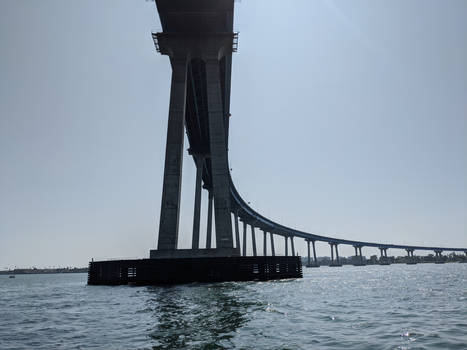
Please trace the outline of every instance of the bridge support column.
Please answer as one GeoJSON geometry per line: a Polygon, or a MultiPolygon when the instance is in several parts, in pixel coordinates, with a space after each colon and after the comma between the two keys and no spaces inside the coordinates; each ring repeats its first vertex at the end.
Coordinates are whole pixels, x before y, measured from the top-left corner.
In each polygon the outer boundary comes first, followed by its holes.
{"type": "Polygon", "coordinates": [[[235,226],[235,231],[236,243],[236,247],[239,251],[240,249],[240,237],[238,221],[238,215],[236,211],[234,214],[235,226]]]}
{"type": "Polygon", "coordinates": [[[206,248],[210,250],[212,243],[212,223],[213,203],[213,196],[212,191],[209,190],[208,199],[208,210],[207,225],[206,244],[206,248]]]}
{"type": "Polygon", "coordinates": [[[294,242],[293,238],[295,237],[293,236],[290,237],[291,242],[292,256],[295,256],[294,242]]]}
{"type": "Polygon", "coordinates": [[[244,220],[243,222],[243,256],[246,256],[247,252],[247,224],[244,220]]]}
{"type": "Polygon", "coordinates": [[[441,250],[437,250],[436,252],[435,250],[435,263],[438,264],[444,264],[443,255],[442,257],[442,252],[441,250]]]}
{"type": "Polygon", "coordinates": [[[365,265],[363,261],[361,253],[361,248],[363,247],[355,245],[354,247],[355,251],[355,256],[353,265],[356,266],[363,266],[365,265]],[[360,255],[359,253],[360,251],[360,255]]]}
{"type": "Polygon", "coordinates": [[[415,251],[412,249],[406,249],[408,255],[406,264],[411,264],[409,265],[416,264],[416,261],[415,261],[413,253],[415,251]]]}
{"type": "Polygon", "coordinates": [[[319,267],[316,256],[315,242],[314,240],[306,239],[307,245],[307,257],[308,255],[307,263],[306,267],[319,267]],[[313,262],[311,261],[310,246],[310,242],[312,243],[313,247],[313,262]]]}
{"type": "Polygon", "coordinates": [[[285,256],[288,256],[288,237],[286,236],[284,236],[285,242],[285,256]]]}
{"type": "Polygon", "coordinates": [[[220,72],[220,67],[216,52],[215,56],[207,58],[205,62],[207,95],[208,118],[210,142],[212,183],[213,183],[216,236],[216,248],[233,248],[233,243],[231,217],[229,174],[227,156],[226,138],[224,122],[225,118],[222,99],[220,72]]]}
{"type": "Polygon", "coordinates": [[[255,231],[254,227],[255,226],[251,225],[251,230],[252,242],[253,252],[253,256],[257,256],[256,242],[255,231]]]}
{"type": "Polygon", "coordinates": [[[275,252],[274,241],[273,233],[271,231],[270,233],[270,238],[271,246],[271,250],[272,256],[275,256],[275,252]]]}
{"type": "Polygon", "coordinates": [[[263,230],[263,256],[267,256],[267,231],[263,230]]]}
{"type": "Polygon", "coordinates": [[[170,99],[168,123],[164,173],[162,198],[160,220],[157,250],[172,250],[177,248],[178,240],[182,168],[183,157],[184,129],[186,97],[187,67],[187,60],[185,56],[182,57],[172,58],[172,73],[170,99]]]}
{"type": "Polygon", "coordinates": [[[202,179],[202,175],[204,164],[204,156],[200,155],[194,155],[197,172],[196,173],[195,200],[194,207],[193,226],[192,249],[199,249],[199,242],[200,220],[201,198],[202,187],[201,189],[202,179]]]}
{"type": "Polygon", "coordinates": [[[329,243],[331,247],[331,260],[330,267],[338,267],[342,266],[340,263],[338,251],[338,244],[334,243],[329,243]],[[334,260],[334,250],[335,248],[336,256],[336,260],[334,260]]]}
{"type": "Polygon", "coordinates": [[[319,267],[319,266],[316,253],[315,242],[316,241],[312,240],[313,255],[314,257],[314,266],[312,267],[319,267]]]}
{"type": "Polygon", "coordinates": [[[334,263],[334,248],[333,243],[329,243],[331,248],[331,261],[330,265],[331,267],[334,263]]]}
{"type": "Polygon", "coordinates": [[[338,244],[335,244],[336,256],[337,266],[341,266],[340,263],[338,249],[338,244]]]}
{"type": "Polygon", "coordinates": [[[390,265],[389,258],[388,260],[387,253],[387,248],[384,248],[380,247],[381,256],[379,260],[379,265],[390,265]]]}

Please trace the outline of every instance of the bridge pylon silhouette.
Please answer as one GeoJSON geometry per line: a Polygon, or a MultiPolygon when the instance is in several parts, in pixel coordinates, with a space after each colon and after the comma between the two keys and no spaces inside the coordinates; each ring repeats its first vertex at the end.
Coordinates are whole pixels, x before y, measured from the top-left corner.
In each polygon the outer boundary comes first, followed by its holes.
{"type": "MultiPolygon", "coordinates": [[[[227,32],[200,32],[196,26],[183,22],[174,32],[154,34],[159,50],[163,54],[169,56],[172,68],[172,75],[165,164],[157,250],[151,251],[151,258],[175,257],[226,256],[240,256],[239,247],[234,248],[231,215],[229,174],[227,155],[227,137],[228,109],[222,98],[221,69],[225,69],[226,56],[232,54],[234,34],[227,32]],[[204,103],[203,110],[196,115],[198,126],[207,137],[196,139],[192,129],[187,131],[191,138],[190,153],[194,159],[196,167],[196,187],[193,226],[192,249],[182,250],[177,248],[179,224],[180,198],[182,175],[183,143],[186,117],[191,118],[187,114],[187,89],[204,96],[194,103],[199,108],[199,103],[204,103]],[[204,176],[205,185],[213,202],[216,248],[199,249],[201,185],[204,176]],[[188,82],[188,78],[192,79],[196,73],[199,81],[188,82]]],[[[197,99],[197,95],[190,98],[197,99]]]]}

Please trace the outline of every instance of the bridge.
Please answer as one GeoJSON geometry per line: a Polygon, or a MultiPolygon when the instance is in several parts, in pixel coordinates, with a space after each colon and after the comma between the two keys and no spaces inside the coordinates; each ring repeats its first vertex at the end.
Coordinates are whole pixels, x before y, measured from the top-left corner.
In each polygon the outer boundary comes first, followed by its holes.
{"type": "Polygon", "coordinates": [[[301,276],[301,262],[295,251],[295,239],[304,239],[307,244],[307,267],[318,267],[315,242],[324,242],[330,245],[331,266],[340,266],[339,245],[349,245],[355,248],[354,265],[366,265],[361,250],[366,247],[378,248],[381,254],[380,263],[384,265],[390,264],[387,254],[388,249],[404,249],[407,253],[407,263],[414,264],[414,251],[435,251],[437,262],[442,262],[442,252],[450,251],[467,253],[467,248],[406,245],[348,240],[315,233],[305,232],[282,225],[256,212],[240,195],[231,178],[228,157],[232,55],[237,50],[238,36],[233,30],[234,0],[155,0],[163,31],[152,35],[157,52],[169,56],[172,72],[162,198],[157,249],[151,250],[149,259],[99,262],[90,262],[89,284],[119,284],[133,282],[144,284],[166,283],[187,281],[265,279],[301,276]],[[196,168],[195,195],[191,249],[178,249],[182,170],[185,131],[189,142],[188,152],[192,157],[196,168]],[[208,196],[207,232],[205,245],[200,243],[200,213],[203,188],[208,196]],[[285,246],[284,256],[277,256],[274,244],[276,237],[284,238],[285,246]],[[263,251],[259,253],[255,237],[258,231],[263,233],[263,251]],[[253,256],[247,256],[247,244],[249,240],[253,256]]]}

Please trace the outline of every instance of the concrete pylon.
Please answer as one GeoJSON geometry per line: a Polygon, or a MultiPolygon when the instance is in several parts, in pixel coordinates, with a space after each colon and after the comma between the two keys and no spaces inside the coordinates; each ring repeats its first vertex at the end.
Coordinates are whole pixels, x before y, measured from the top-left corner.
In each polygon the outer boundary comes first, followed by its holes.
{"type": "Polygon", "coordinates": [[[157,246],[158,250],[169,250],[176,249],[178,241],[179,220],[181,189],[184,135],[185,108],[186,104],[187,56],[182,54],[171,59],[172,67],[172,72],[170,100],[165,161],[162,198],[160,218],[158,242],[157,246]]]}
{"type": "Polygon", "coordinates": [[[355,255],[353,265],[356,266],[365,266],[365,262],[363,261],[362,252],[362,247],[358,245],[354,245],[355,253],[355,255]]]}
{"type": "Polygon", "coordinates": [[[255,229],[253,225],[251,225],[251,234],[252,242],[253,256],[257,256],[256,239],[255,233],[255,229]]]}
{"type": "Polygon", "coordinates": [[[230,177],[227,156],[227,121],[228,108],[224,105],[222,88],[221,61],[232,54],[233,46],[233,33],[211,33],[201,31],[195,34],[190,32],[165,33],[157,33],[158,48],[161,53],[170,57],[172,66],[172,78],[163,190],[157,250],[151,250],[151,258],[189,257],[206,256],[240,256],[239,245],[234,249],[230,196],[230,177]],[[193,150],[195,159],[199,153],[204,157],[209,158],[210,178],[209,190],[212,195],[213,201],[216,248],[203,251],[199,250],[199,216],[201,191],[202,169],[198,166],[196,186],[192,249],[177,250],[180,203],[185,115],[187,99],[187,78],[188,66],[192,67],[193,62],[201,63],[205,84],[204,88],[206,104],[208,138],[203,150],[193,150]]]}
{"type": "Polygon", "coordinates": [[[206,244],[206,248],[210,250],[212,243],[212,222],[213,202],[213,196],[211,191],[209,191],[208,198],[208,208],[207,227],[206,244]]]}
{"type": "Polygon", "coordinates": [[[247,224],[244,220],[243,222],[243,244],[242,255],[245,256],[246,256],[247,252],[247,224]]]}
{"type": "Polygon", "coordinates": [[[307,254],[308,256],[307,263],[306,267],[319,267],[319,265],[317,261],[316,250],[315,244],[315,240],[306,239],[307,245],[307,254]],[[312,243],[313,253],[313,261],[311,261],[310,246],[310,242],[312,243]]]}
{"type": "Polygon", "coordinates": [[[192,245],[192,249],[199,249],[200,218],[201,202],[201,197],[202,191],[201,187],[202,183],[202,176],[204,164],[204,157],[201,155],[195,155],[195,161],[197,170],[196,173],[195,198],[194,208],[193,223],[192,245]]]}
{"type": "Polygon", "coordinates": [[[234,216],[235,223],[234,221],[235,232],[236,246],[239,251],[240,247],[240,237],[239,228],[238,219],[238,215],[235,211],[234,216]]]}
{"type": "Polygon", "coordinates": [[[270,232],[270,236],[271,248],[271,252],[272,256],[275,256],[274,238],[273,234],[274,233],[270,232]]]}
{"type": "Polygon", "coordinates": [[[226,135],[226,129],[224,123],[224,113],[222,99],[220,69],[218,55],[220,48],[218,48],[215,57],[209,57],[205,60],[207,92],[207,98],[210,140],[211,166],[214,200],[215,225],[216,229],[216,248],[229,248],[233,249],[233,241],[231,217],[230,194],[229,172],[227,156],[226,135]]]}

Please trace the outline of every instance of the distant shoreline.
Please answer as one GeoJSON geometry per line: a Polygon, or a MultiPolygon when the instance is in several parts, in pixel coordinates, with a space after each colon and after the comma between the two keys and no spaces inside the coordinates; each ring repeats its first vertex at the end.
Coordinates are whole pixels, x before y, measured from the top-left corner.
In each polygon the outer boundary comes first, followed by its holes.
{"type": "Polygon", "coordinates": [[[87,267],[79,268],[73,267],[75,268],[47,268],[43,269],[31,268],[22,269],[4,270],[0,271],[0,275],[12,275],[33,274],[47,274],[70,273],[85,273],[89,272],[87,267]]]}

